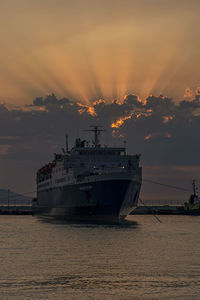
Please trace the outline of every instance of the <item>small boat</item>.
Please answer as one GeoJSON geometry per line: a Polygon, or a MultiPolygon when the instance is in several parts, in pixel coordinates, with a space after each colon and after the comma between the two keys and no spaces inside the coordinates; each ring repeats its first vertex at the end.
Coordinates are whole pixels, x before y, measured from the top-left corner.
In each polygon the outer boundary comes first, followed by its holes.
{"type": "Polygon", "coordinates": [[[190,195],[189,200],[188,202],[185,202],[184,206],[184,210],[185,214],[194,215],[200,215],[200,198],[197,194],[196,183],[194,179],[192,183],[193,189],[193,193],[190,195]]]}

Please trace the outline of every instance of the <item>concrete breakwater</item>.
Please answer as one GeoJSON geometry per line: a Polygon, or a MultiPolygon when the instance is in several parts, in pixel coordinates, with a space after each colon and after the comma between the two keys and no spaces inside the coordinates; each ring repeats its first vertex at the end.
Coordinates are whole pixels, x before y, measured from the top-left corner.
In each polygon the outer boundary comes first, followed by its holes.
{"type": "Polygon", "coordinates": [[[13,205],[7,206],[3,205],[3,207],[1,204],[0,209],[0,215],[28,215],[32,214],[32,206],[28,205],[13,205]]]}
{"type": "MultiPolygon", "coordinates": [[[[175,214],[185,214],[183,206],[171,206],[167,205],[159,206],[153,205],[155,206],[139,206],[131,213],[132,215],[136,214],[164,214],[168,215],[175,214]]],[[[0,215],[6,214],[7,215],[25,215],[32,214],[32,206],[28,205],[24,205],[10,206],[9,207],[4,205],[5,206],[0,206],[0,215]]]]}
{"type": "Polygon", "coordinates": [[[179,205],[179,206],[162,205],[153,205],[149,206],[139,206],[130,214],[164,214],[168,215],[175,214],[185,214],[184,209],[184,207],[179,205]]]}

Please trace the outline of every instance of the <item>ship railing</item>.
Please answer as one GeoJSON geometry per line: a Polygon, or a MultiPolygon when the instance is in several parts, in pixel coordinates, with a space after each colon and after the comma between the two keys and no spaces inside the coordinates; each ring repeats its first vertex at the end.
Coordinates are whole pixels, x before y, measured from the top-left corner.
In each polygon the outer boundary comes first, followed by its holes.
{"type": "MultiPolygon", "coordinates": [[[[109,169],[98,170],[98,172],[95,168],[95,171],[92,171],[88,174],[89,173],[85,174],[81,174],[77,175],[77,181],[80,181],[89,180],[91,177],[101,175],[108,175],[108,174],[116,172],[117,173],[124,173],[130,170],[128,167],[121,168],[117,167],[114,167],[110,168],[109,166],[109,169]]],[[[132,171],[135,169],[131,169],[132,171]]]]}

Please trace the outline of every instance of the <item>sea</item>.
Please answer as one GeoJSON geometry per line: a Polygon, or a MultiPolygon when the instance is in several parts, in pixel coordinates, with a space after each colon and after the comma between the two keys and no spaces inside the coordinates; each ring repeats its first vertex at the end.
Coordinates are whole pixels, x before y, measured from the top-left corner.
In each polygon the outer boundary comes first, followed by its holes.
{"type": "Polygon", "coordinates": [[[22,216],[0,215],[0,299],[60,299],[175,299],[200,299],[200,216],[162,215],[156,217],[152,215],[130,215],[126,221],[120,224],[105,224],[71,223],[58,222],[40,219],[29,215],[22,216]]]}

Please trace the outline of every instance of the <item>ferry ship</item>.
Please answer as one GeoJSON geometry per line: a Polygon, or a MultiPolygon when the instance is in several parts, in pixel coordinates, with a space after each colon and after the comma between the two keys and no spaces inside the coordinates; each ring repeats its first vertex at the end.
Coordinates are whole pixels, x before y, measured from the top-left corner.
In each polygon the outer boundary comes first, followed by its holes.
{"type": "Polygon", "coordinates": [[[130,155],[126,154],[126,147],[114,147],[102,146],[100,143],[100,133],[104,130],[99,126],[90,126],[89,131],[94,132],[94,141],[90,142],[76,138],[74,147],[69,151],[68,148],[68,139],[66,134],[66,149],[62,149],[62,153],[56,153],[53,161],[40,168],[37,173],[37,197],[33,202],[32,208],[35,215],[45,216],[68,220],[87,221],[100,221],[117,222],[122,220],[137,207],[138,200],[142,181],[142,169],[140,165],[140,154],[130,155]]]}

